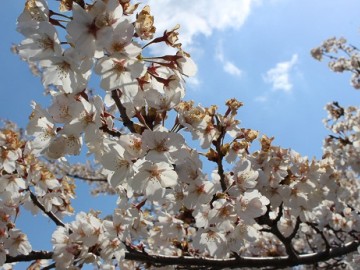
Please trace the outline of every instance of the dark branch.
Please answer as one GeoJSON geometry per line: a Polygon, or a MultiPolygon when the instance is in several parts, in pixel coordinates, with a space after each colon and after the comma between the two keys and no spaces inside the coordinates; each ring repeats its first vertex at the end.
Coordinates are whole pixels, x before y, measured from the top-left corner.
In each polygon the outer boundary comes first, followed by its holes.
{"type": "Polygon", "coordinates": [[[318,233],[319,233],[324,242],[326,250],[325,252],[328,252],[331,248],[330,244],[324,234],[323,231],[322,231],[315,226],[315,225],[311,223],[307,223],[310,227],[318,233]]]}
{"type": "Polygon", "coordinates": [[[132,133],[136,133],[134,126],[134,124],[127,115],[126,113],[126,109],[121,102],[120,99],[118,92],[118,90],[112,90],[111,95],[120,113],[120,116],[123,122],[123,125],[129,129],[132,133]]]}
{"type": "Polygon", "coordinates": [[[291,234],[291,235],[288,236],[289,239],[293,239],[296,235],[300,227],[301,222],[300,217],[297,217],[296,223],[293,231],[291,234]]]}
{"type": "Polygon", "coordinates": [[[41,269],[42,270],[48,270],[53,269],[57,266],[55,265],[57,264],[53,263],[41,269]]]}
{"type": "Polygon", "coordinates": [[[52,220],[53,220],[56,225],[59,226],[65,227],[65,224],[51,211],[46,211],[45,207],[40,203],[35,195],[29,190],[30,196],[31,199],[34,204],[39,208],[52,220]]]}
{"type": "Polygon", "coordinates": [[[299,265],[312,265],[318,262],[325,262],[325,261],[343,256],[355,251],[360,244],[357,240],[346,244],[341,247],[332,248],[329,252],[322,252],[302,255],[298,255],[297,257],[284,256],[278,257],[239,257],[228,259],[214,259],[190,257],[183,257],[152,255],[135,250],[131,250],[125,255],[125,259],[138,261],[141,262],[145,262],[154,266],[178,265],[183,266],[207,266],[213,269],[231,268],[252,267],[256,268],[269,267],[277,267],[281,264],[281,267],[291,267],[299,265]]]}
{"type": "Polygon", "coordinates": [[[52,259],[53,252],[43,251],[32,251],[27,255],[23,255],[11,256],[7,255],[6,258],[6,263],[23,262],[27,262],[42,259],[52,259]]]}
{"type": "Polygon", "coordinates": [[[66,174],[67,176],[78,179],[92,182],[106,182],[107,184],[107,179],[105,178],[99,178],[85,177],[80,175],[74,174],[66,174]]]}
{"type": "Polygon", "coordinates": [[[216,162],[218,167],[218,173],[220,177],[220,182],[222,190],[224,193],[227,189],[227,186],[225,181],[225,177],[223,165],[223,159],[224,155],[222,150],[221,148],[223,139],[225,135],[225,131],[224,127],[220,124],[220,120],[216,117],[217,121],[217,127],[220,132],[220,134],[216,141],[213,141],[213,143],[216,148],[217,154],[217,158],[216,162]]]}
{"type": "Polygon", "coordinates": [[[268,228],[263,228],[262,231],[265,231],[271,233],[277,237],[282,243],[286,249],[286,253],[288,254],[290,258],[297,258],[298,256],[292,244],[292,240],[295,236],[299,228],[300,224],[301,223],[299,217],[297,220],[294,230],[290,236],[286,237],[281,233],[277,225],[278,222],[281,218],[283,214],[283,205],[282,203],[279,207],[279,212],[276,218],[272,220],[269,216],[270,209],[268,206],[268,209],[266,213],[262,216],[257,219],[258,224],[261,225],[266,225],[270,227],[268,228]]]}
{"type": "Polygon", "coordinates": [[[111,130],[105,125],[99,128],[99,129],[108,134],[114,137],[119,137],[123,134],[119,131],[115,130],[111,130]]]}
{"type": "MultiPolygon", "coordinates": [[[[249,267],[259,268],[264,267],[277,267],[280,265],[283,267],[291,267],[299,265],[311,265],[322,262],[341,257],[357,250],[360,243],[359,241],[354,241],[343,245],[345,246],[332,248],[327,252],[323,252],[300,255],[296,257],[285,256],[275,257],[238,257],[227,259],[214,259],[208,258],[186,257],[188,256],[181,257],[171,256],[151,255],[128,247],[128,251],[125,255],[125,259],[130,260],[147,263],[154,266],[178,265],[179,266],[199,266],[209,267],[212,269],[249,267]]],[[[27,255],[9,256],[8,254],[6,258],[6,263],[21,262],[31,261],[41,259],[52,259],[53,252],[41,251],[33,251],[27,255]]]]}

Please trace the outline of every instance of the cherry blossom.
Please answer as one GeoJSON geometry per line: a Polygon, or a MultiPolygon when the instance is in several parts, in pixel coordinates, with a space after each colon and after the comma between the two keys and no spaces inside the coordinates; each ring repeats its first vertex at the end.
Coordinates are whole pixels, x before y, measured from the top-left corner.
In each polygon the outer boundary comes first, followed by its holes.
{"type": "Polygon", "coordinates": [[[34,33],[34,29],[38,28],[40,23],[43,22],[48,22],[49,20],[49,9],[46,1],[44,0],[27,0],[25,6],[24,11],[22,12],[18,18],[17,23],[17,31],[18,31],[26,36],[26,35],[30,33],[34,33]]]}
{"type": "MultiPolygon", "coordinates": [[[[25,38],[13,50],[40,75],[50,103],[46,108],[32,101],[32,111],[25,134],[9,121],[0,125],[0,267],[11,269],[11,262],[34,261],[28,269],[36,269],[45,265],[59,269],[80,269],[89,264],[98,269],[138,269],[159,267],[246,268],[301,267],[304,263],[321,267],[327,264],[335,268],[345,265],[355,269],[358,257],[360,230],[359,200],[360,146],[360,111],[356,106],[343,107],[337,102],[326,104],[328,114],[324,124],[331,134],[323,142],[323,158],[312,159],[276,145],[276,139],[251,128],[244,127],[238,118],[238,112],[244,104],[234,98],[224,102],[225,106],[202,106],[186,100],[186,79],[197,74],[197,66],[179,42],[179,25],[158,35],[149,6],[127,0],[60,1],[60,14],[50,8],[45,0],[27,0],[24,10],[17,20],[17,29],[25,38]],[[24,211],[43,215],[56,225],[51,238],[52,251],[33,251],[29,238],[17,225],[17,217],[24,211]],[[93,184],[92,194],[112,194],[118,201],[105,214],[93,210],[86,213],[73,208],[72,201],[77,195],[75,187],[78,180],[93,184]],[[83,148],[88,160],[86,164],[70,164],[68,157],[79,155],[83,148]],[[173,54],[152,55],[151,45],[169,46],[173,54]],[[95,79],[100,80],[101,91],[89,87],[95,79]]],[[[355,89],[359,88],[359,50],[342,38],[331,38],[310,52],[316,60],[329,59],[329,68],[335,72],[352,72],[351,83],[355,89]]]]}
{"type": "Polygon", "coordinates": [[[146,159],[152,161],[163,161],[171,163],[175,162],[178,158],[177,155],[179,151],[182,147],[184,143],[184,138],[180,135],[176,133],[172,133],[164,131],[153,131],[145,130],[143,134],[142,142],[142,146],[143,150],[147,153],[146,155],[146,159]]]}
{"type": "Polygon", "coordinates": [[[34,102],[32,103],[33,111],[30,117],[30,120],[27,127],[27,132],[29,135],[33,135],[35,139],[31,143],[33,148],[41,151],[48,146],[51,140],[55,137],[57,133],[56,131],[56,127],[52,118],[46,111],[41,108],[42,107],[34,102]]]}
{"type": "Polygon", "coordinates": [[[82,111],[81,105],[79,101],[76,97],[75,95],[58,92],[57,92],[53,94],[53,102],[49,108],[48,109],[49,114],[51,115],[53,120],[58,123],[68,123],[74,118],[78,116],[82,111]]]}
{"type": "Polygon", "coordinates": [[[112,146],[107,153],[102,156],[101,161],[105,169],[112,171],[112,173],[108,175],[109,179],[109,183],[114,187],[115,187],[124,182],[128,179],[134,175],[133,163],[132,165],[131,155],[128,154],[123,147],[118,144],[112,146]]]}
{"type": "Polygon", "coordinates": [[[109,57],[104,57],[100,59],[96,65],[95,71],[102,76],[101,86],[104,90],[109,91],[117,89],[121,89],[123,91],[128,95],[135,96],[138,90],[138,84],[136,78],[140,77],[144,74],[145,70],[145,66],[138,60],[132,59],[120,54],[116,53],[109,57]]]}
{"type": "Polygon", "coordinates": [[[54,26],[47,22],[40,22],[38,25],[38,29],[34,30],[34,33],[29,33],[28,38],[22,41],[19,46],[17,46],[18,53],[21,57],[26,58],[33,61],[44,59],[56,55],[61,55],[62,50],[58,36],[56,30],[54,26]]]}
{"type": "Polygon", "coordinates": [[[86,87],[88,76],[88,72],[90,63],[86,60],[78,62],[80,57],[73,49],[68,49],[61,55],[55,55],[41,61],[40,64],[44,69],[43,74],[43,83],[45,87],[51,86],[52,85],[57,86],[65,93],[77,93],[81,91],[86,87]]]}
{"type": "Polygon", "coordinates": [[[76,3],[73,6],[73,15],[74,19],[67,25],[68,38],[69,42],[74,44],[78,51],[82,56],[91,57],[95,55],[96,58],[103,56],[103,48],[106,46],[110,39],[112,34],[114,25],[122,19],[123,13],[122,7],[118,1],[112,0],[106,2],[98,0],[88,12],[76,3]]]}
{"type": "Polygon", "coordinates": [[[163,162],[163,161],[155,163],[148,161],[140,161],[135,164],[138,172],[136,173],[130,183],[135,192],[143,192],[149,199],[153,200],[160,199],[164,194],[165,188],[170,187],[174,187],[177,183],[177,175],[170,163],[163,162]]]}
{"type": "Polygon", "coordinates": [[[9,238],[7,238],[4,242],[4,243],[6,247],[7,245],[9,254],[13,256],[15,255],[22,254],[26,255],[27,254],[32,250],[31,246],[27,238],[27,236],[17,229],[13,229],[9,231],[9,238]]]}

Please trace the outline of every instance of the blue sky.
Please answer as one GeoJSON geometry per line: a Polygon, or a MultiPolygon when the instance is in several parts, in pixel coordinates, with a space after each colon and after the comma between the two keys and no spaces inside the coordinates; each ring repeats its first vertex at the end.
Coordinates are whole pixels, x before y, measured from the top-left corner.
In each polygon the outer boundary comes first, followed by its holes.
{"type": "MultiPolygon", "coordinates": [[[[327,102],[336,101],[343,105],[358,105],[359,93],[352,89],[349,82],[350,74],[335,74],[330,71],[325,63],[320,63],[311,58],[310,51],[313,47],[320,45],[324,39],[334,36],[345,36],[353,45],[358,45],[360,21],[358,14],[360,2],[353,0],[304,0],[300,1],[280,0],[195,0],[148,0],[155,16],[155,23],[159,30],[170,29],[178,22],[182,27],[184,49],[190,53],[198,65],[199,73],[188,83],[187,98],[204,105],[216,104],[221,105],[228,99],[234,97],[246,104],[239,112],[242,127],[255,129],[269,136],[275,136],[275,144],[294,149],[303,155],[321,157],[321,147],[323,138],[330,133],[323,127],[322,120],[327,115],[323,108],[327,102]]],[[[21,36],[15,32],[16,17],[22,12],[22,1],[6,1],[0,12],[0,23],[4,32],[0,46],[0,78],[1,82],[0,117],[12,120],[25,128],[30,111],[30,101],[34,100],[42,104],[49,104],[48,98],[43,96],[43,89],[39,78],[33,76],[24,62],[10,52],[11,43],[21,42],[21,36]]],[[[30,228],[27,224],[30,220],[25,213],[20,220],[33,239],[37,238],[35,247],[39,249],[44,246],[40,239],[51,234],[50,230],[39,235],[39,227],[30,228]]],[[[93,200],[78,204],[78,208],[87,209],[99,204],[103,210],[108,202],[101,198],[104,203],[98,204],[99,200],[93,200]]],[[[34,226],[51,227],[47,219],[39,217],[34,226]]]]}
{"type": "MultiPolygon", "coordinates": [[[[276,1],[219,1],[225,5],[231,6],[238,11],[227,25],[225,22],[219,30],[215,22],[207,22],[212,34],[193,34],[197,25],[191,24],[188,31],[186,22],[182,33],[192,36],[187,44],[191,54],[198,64],[199,72],[197,77],[198,85],[190,84],[187,97],[205,105],[222,103],[227,98],[235,97],[244,102],[245,106],[240,111],[239,117],[244,127],[254,128],[270,136],[275,136],[275,143],[286,147],[290,147],[304,155],[321,157],[322,140],[328,132],[324,129],[321,121],[327,115],[323,108],[326,103],[335,100],[345,105],[352,104],[358,99],[358,93],[349,86],[349,75],[331,73],[325,63],[320,63],[311,58],[310,50],[321,43],[325,39],[332,36],[344,36],[354,43],[358,40],[359,28],[356,12],[360,5],[359,1],[300,1],[278,0],[276,1]],[[287,75],[288,81],[276,89],[267,74],[281,63],[288,66],[287,71],[282,73],[287,75]],[[242,11],[238,8],[245,5],[249,7],[248,13],[242,11]],[[230,22],[235,20],[244,22],[240,27],[230,22]],[[231,72],[225,68],[229,63],[234,67],[231,72]],[[242,20],[235,16],[243,16],[242,20]]],[[[228,14],[221,14],[220,7],[208,5],[205,15],[215,13],[219,18],[228,14]]],[[[195,14],[202,13],[186,4],[180,4],[195,14]]],[[[190,16],[188,12],[187,16],[177,16],[174,20],[185,20],[190,16]]],[[[166,24],[170,20],[169,15],[162,15],[166,24]]],[[[170,4],[176,1],[152,1],[170,4]]],[[[161,6],[153,10],[161,13],[161,6]]]]}
{"type": "MultiPolygon", "coordinates": [[[[221,104],[228,98],[236,97],[245,103],[239,116],[243,126],[256,129],[270,136],[275,136],[275,143],[298,151],[303,155],[320,157],[322,140],[327,133],[320,121],[326,116],[323,106],[328,102],[335,100],[347,106],[357,100],[358,93],[349,86],[349,75],[331,73],[325,63],[320,63],[311,58],[309,51],[327,38],[333,36],[344,36],[354,44],[358,40],[360,23],[357,18],[360,2],[353,0],[321,0],[317,1],[263,0],[184,1],[166,0],[150,0],[157,28],[161,31],[180,22],[185,50],[189,51],[198,65],[199,73],[188,85],[187,98],[204,105],[221,104]],[[267,74],[271,69],[275,69],[279,63],[290,66],[285,73],[288,79],[281,89],[274,89],[272,82],[267,74]],[[175,16],[170,12],[177,11],[175,16]]],[[[16,17],[22,10],[21,1],[9,1],[1,12],[0,22],[5,32],[0,45],[1,69],[0,78],[3,83],[1,91],[0,108],[0,117],[10,119],[25,127],[30,110],[30,101],[34,100],[44,104],[49,104],[48,98],[43,96],[41,81],[29,72],[28,66],[9,51],[11,44],[21,41],[21,36],[15,32],[16,17]]]]}

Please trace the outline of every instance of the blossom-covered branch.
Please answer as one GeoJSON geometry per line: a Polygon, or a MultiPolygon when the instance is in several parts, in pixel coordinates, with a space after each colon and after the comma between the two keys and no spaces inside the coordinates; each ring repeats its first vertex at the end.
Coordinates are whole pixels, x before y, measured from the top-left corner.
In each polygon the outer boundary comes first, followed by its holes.
{"type": "MultiPolygon", "coordinates": [[[[290,267],[298,265],[311,265],[331,259],[341,257],[353,252],[358,248],[359,244],[358,242],[353,242],[343,246],[343,247],[334,248],[328,251],[304,255],[300,255],[296,258],[286,257],[280,257],[270,258],[264,257],[260,258],[246,257],[237,257],[229,259],[221,259],[199,258],[184,256],[179,257],[175,256],[168,256],[152,255],[133,249],[129,249],[125,254],[125,259],[143,262],[156,267],[160,267],[172,265],[185,266],[191,267],[192,266],[207,267],[210,269],[234,268],[249,267],[257,268],[270,267],[290,267]]],[[[20,255],[13,257],[7,255],[6,263],[23,262],[37,260],[51,259],[53,255],[53,252],[39,251],[33,251],[27,255],[20,255]]]]}
{"type": "Polygon", "coordinates": [[[27,191],[30,193],[30,197],[32,201],[36,206],[40,208],[40,210],[44,212],[57,226],[60,226],[65,227],[65,224],[51,211],[47,211],[44,206],[40,203],[35,195],[30,191],[27,191]]]}
{"type": "MultiPolygon", "coordinates": [[[[234,98],[226,101],[224,111],[215,105],[205,107],[185,100],[185,83],[187,78],[196,75],[197,69],[191,57],[178,41],[179,24],[158,36],[150,7],[133,3],[129,0],[60,1],[59,11],[52,11],[45,0],[27,0],[17,22],[17,29],[25,38],[14,50],[38,73],[51,103],[46,108],[33,101],[25,136],[10,122],[0,127],[0,265],[22,261],[51,260],[47,268],[66,269],[92,264],[100,269],[134,269],[150,265],[156,267],[173,265],[214,269],[248,267],[290,267],[300,265],[326,266],[331,263],[352,265],[357,262],[360,234],[359,167],[360,151],[360,110],[354,106],[346,108],[335,102],[327,105],[328,117],[325,124],[332,134],[324,140],[323,157],[319,160],[306,158],[295,151],[275,145],[275,138],[243,126],[237,118],[243,103],[234,98]],[[51,237],[52,251],[33,251],[28,236],[15,226],[19,211],[29,211],[34,214],[39,212],[50,218],[57,226],[51,237]],[[117,202],[104,219],[99,211],[78,212],[70,204],[76,196],[74,177],[96,186],[92,194],[106,193],[117,196],[117,202]],[[70,164],[66,157],[81,154],[84,148],[88,160],[86,165],[70,164]],[[163,55],[152,55],[152,48],[159,45],[168,46],[163,55]],[[100,89],[89,89],[89,81],[97,77],[100,89]],[[75,212],[73,220],[65,224],[62,218],[75,212]]],[[[329,54],[333,71],[353,71],[355,89],[359,75],[357,48],[346,46],[344,40],[331,40],[311,52],[318,59],[329,54]],[[342,50],[351,60],[331,57],[335,50],[342,50]]]]}

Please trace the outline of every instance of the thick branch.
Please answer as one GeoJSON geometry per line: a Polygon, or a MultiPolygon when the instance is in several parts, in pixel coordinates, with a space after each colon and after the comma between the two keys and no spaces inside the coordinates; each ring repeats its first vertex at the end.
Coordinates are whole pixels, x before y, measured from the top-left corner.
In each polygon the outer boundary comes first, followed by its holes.
{"type": "Polygon", "coordinates": [[[123,122],[123,125],[129,129],[132,133],[136,133],[134,126],[134,124],[127,115],[126,113],[126,109],[121,102],[118,94],[118,90],[112,90],[111,95],[120,113],[120,116],[123,122]]]}
{"type": "Polygon", "coordinates": [[[291,267],[299,265],[310,265],[346,255],[357,250],[357,248],[360,244],[357,240],[346,244],[341,247],[332,248],[329,252],[322,252],[302,255],[298,255],[297,257],[284,256],[278,257],[240,257],[228,259],[213,259],[205,258],[187,257],[161,256],[149,255],[140,251],[132,250],[125,254],[125,259],[139,261],[148,263],[154,266],[179,265],[184,266],[207,266],[213,269],[231,268],[252,267],[256,268],[267,267],[277,267],[281,265],[281,267],[291,267]]]}
{"type": "Polygon", "coordinates": [[[42,251],[32,251],[27,255],[23,255],[11,256],[7,255],[6,258],[6,263],[22,262],[26,262],[31,261],[42,259],[52,259],[53,253],[54,252],[42,251]]]}
{"type": "MultiPolygon", "coordinates": [[[[332,248],[327,252],[323,252],[300,255],[296,257],[283,256],[279,257],[239,257],[227,259],[212,259],[208,258],[184,257],[152,255],[129,248],[125,255],[125,259],[141,262],[145,262],[154,266],[178,265],[181,266],[200,266],[209,267],[213,269],[249,267],[259,268],[264,267],[277,267],[280,265],[283,267],[291,267],[299,265],[311,265],[320,262],[324,262],[336,258],[341,257],[356,251],[360,243],[359,241],[353,241],[341,247],[332,248]]],[[[6,258],[6,263],[31,261],[41,259],[51,259],[53,255],[53,252],[39,251],[33,251],[27,255],[9,256],[8,254],[6,258]]]]}

